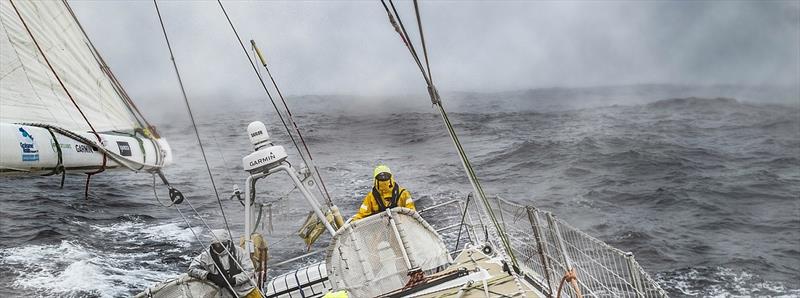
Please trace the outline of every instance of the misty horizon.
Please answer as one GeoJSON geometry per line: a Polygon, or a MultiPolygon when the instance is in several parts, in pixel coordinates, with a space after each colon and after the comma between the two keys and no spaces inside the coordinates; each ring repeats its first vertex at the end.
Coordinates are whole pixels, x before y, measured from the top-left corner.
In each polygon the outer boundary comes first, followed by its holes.
{"type": "MultiPolygon", "coordinates": [[[[420,5],[433,76],[440,93],[497,93],[549,88],[574,89],[648,85],[770,87],[800,89],[800,3],[791,1],[755,2],[476,2],[460,3],[423,1],[420,5]]],[[[378,2],[355,2],[338,1],[320,3],[298,2],[223,2],[245,43],[252,39],[258,42],[283,93],[289,97],[308,95],[373,97],[426,95],[424,82],[378,2]]],[[[160,2],[163,17],[190,100],[200,106],[211,105],[221,99],[258,99],[266,96],[216,2],[160,2]]],[[[181,98],[152,2],[72,1],[72,6],[90,37],[133,98],[141,105],[160,103],[165,98],[181,98]]],[[[397,5],[414,41],[420,43],[410,4],[402,2],[397,5]]],[[[791,91],[799,98],[800,91],[791,91]]]]}

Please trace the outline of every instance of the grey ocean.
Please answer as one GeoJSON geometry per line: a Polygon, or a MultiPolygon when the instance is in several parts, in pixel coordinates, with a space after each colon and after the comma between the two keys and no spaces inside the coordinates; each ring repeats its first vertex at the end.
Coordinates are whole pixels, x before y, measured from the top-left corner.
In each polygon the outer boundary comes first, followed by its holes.
{"type": "MultiPolygon", "coordinates": [[[[800,99],[794,92],[781,104],[762,103],[776,95],[764,90],[743,90],[737,99],[719,98],[730,94],[703,89],[702,98],[690,98],[695,92],[643,86],[631,90],[589,89],[547,89],[491,94],[456,93],[445,96],[453,122],[487,192],[552,211],[575,226],[622,250],[634,252],[638,260],[673,296],[800,296],[800,99]]],[[[161,207],[154,197],[150,175],[115,172],[93,177],[90,200],[83,199],[84,176],[68,175],[63,189],[59,189],[60,177],[2,178],[0,185],[0,296],[120,297],[132,295],[165,278],[185,271],[192,256],[202,248],[175,208],[161,207]]],[[[424,98],[369,100],[342,97],[306,96],[288,99],[336,204],[350,217],[370,187],[372,167],[381,161],[393,168],[399,183],[410,190],[419,208],[466,195],[471,190],[440,119],[424,98]]],[[[241,205],[228,199],[233,184],[244,185],[241,157],[251,151],[244,129],[251,120],[266,121],[276,143],[286,146],[295,164],[297,154],[276,116],[261,99],[237,108],[201,111],[196,115],[224,207],[235,235],[241,234],[241,205]]],[[[176,162],[165,172],[215,229],[224,225],[187,117],[180,108],[167,120],[156,121],[172,145],[176,162]]],[[[293,193],[272,208],[271,262],[305,253],[301,240],[293,234],[307,213],[303,201],[293,193]]],[[[276,201],[292,188],[284,180],[275,178],[259,184],[260,198],[276,201]]],[[[207,231],[185,202],[180,208],[204,241],[207,231]]],[[[271,270],[271,277],[290,269],[285,267],[271,270]]],[[[327,238],[323,237],[313,249],[322,249],[327,238]]],[[[162,201],[167,196],[162,186],[157,188],[162,201]]]]}

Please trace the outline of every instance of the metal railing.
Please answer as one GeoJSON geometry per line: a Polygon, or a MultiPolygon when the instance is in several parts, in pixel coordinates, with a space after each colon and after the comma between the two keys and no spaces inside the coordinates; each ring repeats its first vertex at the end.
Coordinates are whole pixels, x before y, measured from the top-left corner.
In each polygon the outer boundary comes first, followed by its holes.
{"type": "MultiPolygon", "coordinates": [[[[550,297],[554,297],[562,277],[571,269],[575,271],[581,294],[585,297],[667,297],[666,293],[644,270],[635,259],[632,253],[617,249],[587,234],[557,218],[552,213],[513,203],[498,197],[490,198],[493,210],[503,226],[510,242],[512,250],[522,275],[550,297]]],[[[452,219],[433,223],[434,228],[442,235],[452,252],[456,253],[462,249],[461,243],[478,243],[485,239],[483,235],[486,228],[477,204],[474,200],[466,206],[461,200],[454,200],[429,207],[420,212],[427,218],[447,218],[452,219]],[[464,222],[453,224],[454,218],[460,221],[464,216],[464,222]],[[462,212],[468,207],[465,217],[462,212]],[[455,233],[459,228],[464,229],[459,233],[455,233]]],[[[565,285],[561,297],[576,297],[576,293],[569,286],[565,285]]]]}

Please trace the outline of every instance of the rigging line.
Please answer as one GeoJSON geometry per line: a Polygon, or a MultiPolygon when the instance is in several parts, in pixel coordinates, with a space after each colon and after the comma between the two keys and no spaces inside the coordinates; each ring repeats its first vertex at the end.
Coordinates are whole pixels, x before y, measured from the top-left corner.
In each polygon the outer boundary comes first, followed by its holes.
{"type": "MultiPolygon", "coordinates": [[[[454,250],[458,250],[458,248],[463,228],[464,228],[466,216],[468,212],[469,204],[470,201],[472,197],[472,193],[468,193],[465,204],[463,213],[461,217],[457,238],[454,248],[454,250]]],[[[469,231],[466,232],[469,233],[469,231]]]]}
{"type": "Polygon", "coordinates": [[[427,50],[423,31],[422,27],[420,14],[419,10],[418,1],[414,0],[413,2],[415,10],[417,21],[420,37],[424,55],[426,67],[427,67],[428,78],[432,86],[433,80],[429,62],[427,50]]]}
{"type": "MultiPolygon", "coordinates": [[[[433,103],[437,105],[444,120],[452,139],[458,150],[464,167],[469,177],[470,182],[483,202],[490,217],[498,230],[501,241],[511,258],[515,266],[517,263],[516,259],[510,247],[509,241],[497,222],[497,219],[487,200],[484,192],[479,182],[472,166],[456,134],[440,100],[438,94],[430,76],[425,76],[428,85],[428,89],[433,103]]],[[[419,12],[419,7],[416,0],[414,0],[415,6],[415,12],[421,37],[424,39],[424,34],[421,25],[421,20],[419,12]]],[[[399,15],[397,15],[398,21],[403,29],[403,32],[407,34],[401,20],[399,15]]],[[[423,50],[426,54],[426,63],[429,67],[427,56],[427,52],[423,39],[423,50]]],[[[415,50],[413,55],[417,55],[415,50]]],[[[422,71],[424,76],[426,71],[422,71]]],[[[390,0],[390,5],[393,2],[390,0]]],[[[397,14],[396,9],[394,14],[397,14]]]]}
{"type": "MultiPolygon", "coordinates": [[[[79,112],[95,136],[98,140],[98,147],[103,146],[101,138],[93,126],[79,106],[72,95],[67,88],[47,57],[36,39],[13,1],[9,1],[16,13],[27,32],[53,74],[68,97],[79,112]]],[[[85,198],[88,199],[88,193],[90,180],[92,175],[100,173],[104,171],[107,163],[107,155],[103,154],[102,164],[100,168],[94,172],[88,173],[85,186],[85,198]]]]}
{"type": "Polygon", "coordinates": [[[174,206],[172,205],[176,205],[175,201],[171,201],[170,204],[166,205],[161,202],[160,198],[157,193],[156,182],[156,178],[157,174],[156,173],[152,173],[152,180],[153,178],[152,187],[154,196],[159,205],[163,206],[161,207],[166,207],[168,208],[174,206]]]}
{"type": "Polygon", "coordinates": [[[263,88],[283,125],[293,144],[298,151],[301,158],[307,165],[310,164],[306,161],[304,156],[287,123],[279,109],[267,86],[259,72],[257,67],[249,55],[246,47],[242,41],[238,32],[236,29],[221,0],[217,0],[218,3],[236,38],[249,62],[254,72],[257,76],[263,88]]]}
{"type": "MultiPolygon", "coordinates": [[[[210,232],[212,229],[208,223],[187,198],[186,202],[201,221],[210,232]]],[[[229,256],[239,268],[241,270],[245,273],[245,270],[241,263],[235,258],[231,255],[229,251],[228,252],[229,256]]],[[[255,288],[259,288],[256,284],[248,274],[247,276],[249,281],[255,288]]],[[[214,233],[210,233],[213,239],[217,240],[218,242],[222,242],[214,233]]],[[[180,212],[180,210],[176,204],[175,206],[180,212]]],[[[233,237],[229,234],[231,237],[231,241],[233,241],[233,237]]],[[[263,298],[263,294],[262,295],[263,298]]]]}
{"type": "Polygon", "coordinates": [[[111,71],[109,67],[96,48],[77,18],[67,0],[62,0],[68,11],[82,33],[87,42],[86,43],[95,60],[103,73],[107,76],[114,90],[121,99],[126,103],[126,107],[137,122],[139,126],[142,126],[150,128],[152,127],[130,98],[127,93],[111,71]]]}
{"type": "Polygon", "coordinates": [[[381,0],[381,3],[387,13],[388,16],[391,24],[395,30],[400,36],[405,45],[408,46],[408,42],[405,38],[405,37],[400,30],[401,29],[397,26],[396,21],[393,15],[389,10],[384,0],[381,0]]]}
{"type": "Polygon", "coordinates": [[[463,148],[442,105],[440,102],[437,106],[444,121],[452,140],[458,151],[461,158],[462,164],[468,175],[470,183],[484,206],[486,212],[489,216],[495,228],[506,253],[508,253],[514,266],[518,266],[518,263],[514,254],[507,236],[498,221],[495,215],[477,178],[477,176],[463,148]]]}
{"type": "MultiPolygon", "coordinates": [[[[481,186],[465,152],[455,132],[439,97],[438,92],[432,82],[421,63],[417,53],[404,27],[401,19],[396,9],[391,0],[389,2],[400,26],[400,30],[398,30],[397,25],[393,22],[392,15],[385,4],[384,0],[381,1],[390,18],[390,22],[395,27],[395,31],[402,31],[401,36],[406,45],[419,68],[428,86],[427,86],[432,103],[437,106],[450,136],[458,151],[462,164],[466,171],[471,185],[481,200],[486,211],[498,232],[498,236],[506,251],[509,255],[513,265],[517,266],[517,261],[511,249],[510,243],[498,222],[481,186]]],[[[419,13],[419,7],[415,4],[415,12],[417,17],[417,21],[420,26],[419,29],[422,35],[421,19],[419,13]]]]}
{"type": "Polygon", "coordinates": [[[391,5],[394,16],[392,14],[389,9],[384,2],[384,0],[381,1],[387,13],[390,17],[390,21],[395,28],[395,29],[400,35],[410,52],[410,53],[418,66],[427,84],[429,89],[431,84],[427,74],[419,58],[414,45],[406,31],[399,14],[396,9],[392,1],[393,0],[389,0],[389,4],[391,5]],[[393,22],[392,23],[393,19],[397,19],[397,23],[393,22]]]}
{"type": "Polygon", "coordinates": [[[144,163],[125,157],[102,146],[100,146],[96,143],[88,138],[71,131],[53,125],[37,123],[27,123],[23,122],[17,124],[44,128],[49,130],[51,129],[66,137],[71,139],[93,147],[96,150],[104,154],[113,161],[135,172],[139,172],[133,165],[139,166],[141,168],[148,167],[147,171],[156,170],[162,166],[158,164],[150,164],[144,163]]]}
{"type": "Polygon", "coordinates": [[[436,105],[436,104],[440,103],[440,98],[436,89],[428,75],[420,60],[416,50],[403,24],[400,16],[391,0],[389,0],[394,16],[383,0],[380,0],[387,14],[390,22],[403,41],[417,65],[426,83],[428,92],[431,98],[432,104],[436,105]],[[395,23],[395,17],[397,21],[395,23]]]}
{"type": "MultiPolygon", "coordinates": [[[[201,247],[199,251],[205,250],[203,242],[195,232],[191,224],[177,205],[175,205],[176,209],[190,230],[201,247]]],[[[226,279],[228,278],[223,278],[223,279],[231,291],[235,295],[233,296],[239,297],[238,293],[234,290],[232,284],[226,279]]],[[[221,274],[225,271],[215,262],[211,262],[214,266],[219,272],[221,274]]],[[[234,261],[234,263],[238,264],[237,260],[232,255],[226,248],[226,252],[228,253],[228,257],[234,261]]],[[[218,241],[219,241],[213,233],[209,233],[218,241]]],[[[240,269],[244,270],[239,264],[240,269]]]]}
{"type": "Polygon", "coordinates": [[[415,46],[410,36],[406,30],[403,23],[398,11],[397,11],[395,6],[393,2],[393,0],[389,0],[389,3],[395,16],[397,21],[404,36],[408,44],[409,49],[412,51],[412,54],[419,63],[418,55],[416,51],[415,46]]]}
{"type": "Polygon", "coordinates": [[[308,146],[307,145],[297,124],[296,123],[283,95],[278,86],[265,60],[261,54],[261,52],[256,46],[255,41],[251,40],[252,45],[261,60],[266,71],[288,115],[289,122],[291,121],[309,159],[307,166],[313,167],[314,170],[319,181],[317,188],[321,187],[320,191],[325,197],[329,207],[333,204],[329,193],[319,172],[318,168],[314,162],[313,157],[308,146]]]}
{"type": "Polygon", "coordinates": [[[170,59],[172,63],[184,101],[186,107],[190,118],[195,135],[198,141],[201,152],[207,171],[210,180],[223,218],[226,229],[231,239],[233,238],[230,229],[215,182],[204,148],[202,140],[199,133],[185,90],[174,56],[165,26],[156,0],[153,1],[165,39],[168,49],[170,55],[170,59]]]}

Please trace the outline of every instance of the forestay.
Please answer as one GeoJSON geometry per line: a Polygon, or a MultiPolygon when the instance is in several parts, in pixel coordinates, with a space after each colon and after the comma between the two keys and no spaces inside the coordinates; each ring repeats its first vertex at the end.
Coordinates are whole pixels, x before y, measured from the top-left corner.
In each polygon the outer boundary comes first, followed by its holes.
{"type": "Polygon", "coordinates": [[[17,1],[1,0],[0,5],[0,104],[0,123],[45,123],[78,132],[91,131],[90,127],[80,114],[79,107],[96,131],[128,131],[140,126],[121,90],[104,70],[100,59],[64,1],[17,1]],[[70,100],[65,87],[76,103],[70,100]]]}

